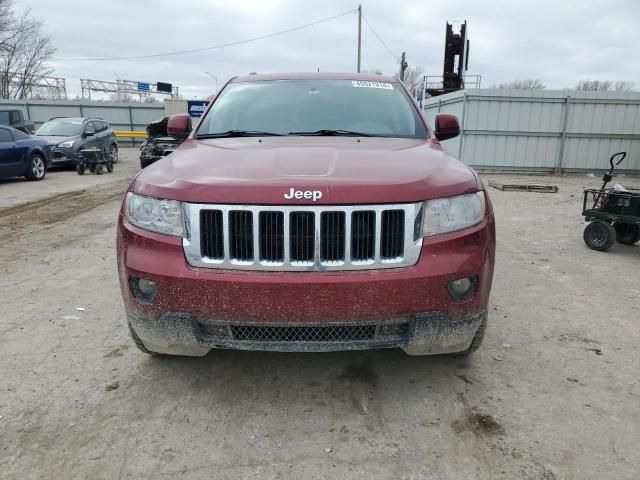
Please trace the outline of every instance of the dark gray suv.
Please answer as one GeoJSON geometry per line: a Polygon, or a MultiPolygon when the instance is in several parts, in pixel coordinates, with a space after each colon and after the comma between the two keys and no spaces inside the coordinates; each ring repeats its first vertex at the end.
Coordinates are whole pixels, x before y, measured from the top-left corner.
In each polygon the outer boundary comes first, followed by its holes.
{"type": "Polygon", "coordinates": [[[118,147],[115,132],[107,122],[101,119],[76,117],[56,117],[46,122],[35,132],[35,136],[39,137],[48,141],[52,148],[52,165],[71,165],[75,167],[80,150],[88,148],[101,148],[110,158],[113,163],[117,163],[118,157],[118,147]]]}

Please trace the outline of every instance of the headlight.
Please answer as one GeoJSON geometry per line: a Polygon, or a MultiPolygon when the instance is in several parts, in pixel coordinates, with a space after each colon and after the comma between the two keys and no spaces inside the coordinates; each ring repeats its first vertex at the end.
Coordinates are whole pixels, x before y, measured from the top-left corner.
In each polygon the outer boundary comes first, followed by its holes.
{"type": "Polygon", "coordinates": [[[74,142],[75,141],[66,141],[68,142],[64,142],[57,145],[60,148],[73,148],[74,142]]]}
{"type": "Polygon", "coordinates": [[[179,201],[172,200],[158,199],[134,194],[130,192],[127,195],[127,209],[126,207],[127,218],[130,223],[140,228],[165,234],[180,236],[184,233],[181,204],[179,201]]]}
{"type": "Polygon", "coordinates": [[[431,236],[461,230],[477,224],[482,220],[485,212],[485,201],[484,192],[482,191],[472,194],[426,201],[424,206],[422,236],[431,236]]]}

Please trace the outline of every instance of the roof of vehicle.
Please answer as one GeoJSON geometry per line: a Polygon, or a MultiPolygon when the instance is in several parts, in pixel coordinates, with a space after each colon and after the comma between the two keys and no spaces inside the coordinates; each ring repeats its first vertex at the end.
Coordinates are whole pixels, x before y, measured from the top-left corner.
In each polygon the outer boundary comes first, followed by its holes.
{"type": "Polygon", "coordinates": [[[232,79],[231,83],[253,82],[258,81],[281,80],[314,80],[318,79],[325,80],[354,80],[384,82],[397,82],[398,80],[391,76],[365,73],[355,73],[345,72],[341,73],[327,72],[303,72],[299,73],[284,73],[258,74],[239,76],[232,79]]]}
{"type": "Polygon", "coordinates": [[[56,117],[52,117],[47,121],[57,121],[78,122],[92,121],[94,120],[105,121],[104,119],[97,117],[69,117],[60,116],[56,117]]]}
{"type": "Polygon", "coordinates": [[[88,118],[84,117],[53,117],[48,120],[49,121],[57,121],[78,122],[83,122],[89,120],[88,118]]]}
{"type": "Polygon", "coordinates": [[[12,132],[14,136],[16,136],[19,138],[23,137],[30,138],[36,138],[31,135],[24,132],[15,128],[5,125],[0,125],[0,129],[3,129],[8,130],[12,132]]]}

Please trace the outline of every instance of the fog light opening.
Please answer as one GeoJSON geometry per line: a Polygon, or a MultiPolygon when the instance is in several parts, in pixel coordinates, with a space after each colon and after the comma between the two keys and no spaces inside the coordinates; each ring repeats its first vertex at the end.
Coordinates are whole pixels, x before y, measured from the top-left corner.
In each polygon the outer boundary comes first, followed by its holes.
{"type": "Polygon", "coordinates": [[[478,277],[475,276],[453,280],[448,283],[448,290],[452,299],[456,301],[465,301],[471,299],[475,294],[477,289],[478,277]]]}
{"type": "Polygon", "coordinates": [[[132,292],[135,298],[141,301],[146,302],[151,302],[155,297],[157,293],[158,288],[158,284],[152,280],[141,278],[135,277],[131,277],[131,282],[132,292]]]}

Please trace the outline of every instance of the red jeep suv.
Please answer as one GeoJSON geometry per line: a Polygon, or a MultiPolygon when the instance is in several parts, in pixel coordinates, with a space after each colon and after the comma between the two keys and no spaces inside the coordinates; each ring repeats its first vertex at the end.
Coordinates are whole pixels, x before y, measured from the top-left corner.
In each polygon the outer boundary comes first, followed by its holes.
{"type": "MultiPolygon", "coordinates": [[[[471,352],[479,347],[485,331],[495,252],[495,229],[491,202],[476,172],[443,152],[440,142],[460,134],[456,117],[439,113],[432,131],[402,82],[381,75],[315,74],[255,75],[233,78],[211,103],[195,129],[178,150],[137,174],[128,189],[119,217],[117,239],[119,277],[130,331],[136,345],[147,354],[204,355],[212,348],[287,351],[325,351],[398,347],[412,355],[471,352]]],[[[191,131],[187,114],[171,117],[168,129],[177,134],[191,131]]]]}

